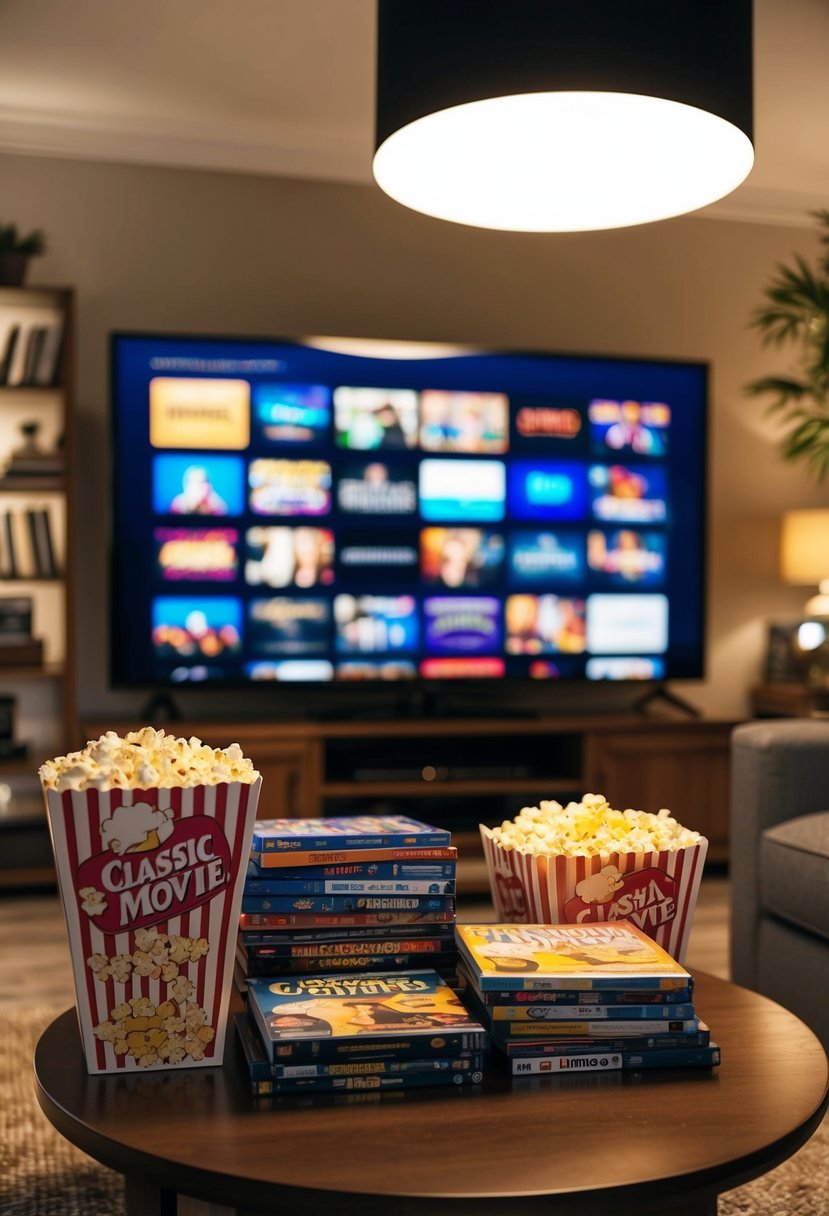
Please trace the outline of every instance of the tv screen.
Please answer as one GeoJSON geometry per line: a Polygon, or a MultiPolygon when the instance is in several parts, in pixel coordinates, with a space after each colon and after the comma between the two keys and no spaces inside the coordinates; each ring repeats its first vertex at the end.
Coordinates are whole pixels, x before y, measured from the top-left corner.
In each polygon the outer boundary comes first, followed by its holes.
{"type": "Polygon", "coordinates": [[[703,675],[707,368],[701,363],[551,355],[331,339],[256,340],[113,334],[111,372],[114,425],[112,588],[118,639],[112,653],[112,683],[119,687],[230,686],[277,681],[321,688],[366,681],[439,687],[446,682],[656,680],[703,675]]]}

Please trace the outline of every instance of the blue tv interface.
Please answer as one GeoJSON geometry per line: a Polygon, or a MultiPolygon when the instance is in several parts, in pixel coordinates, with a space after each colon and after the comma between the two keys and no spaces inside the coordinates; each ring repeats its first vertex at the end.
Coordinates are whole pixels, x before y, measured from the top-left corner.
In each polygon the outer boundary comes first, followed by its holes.
{"type": "Polygon", "coordinates": [[[532,354],[329,339],[245,340],[119,333],[112,337],[113,474],[112,601],[119,641],[112,654],[113,686],[235,685],[274,680],[317,685],[350,681],[621,680],[701,677],[704,665],[707,368],[703,363],[532,354]]]}

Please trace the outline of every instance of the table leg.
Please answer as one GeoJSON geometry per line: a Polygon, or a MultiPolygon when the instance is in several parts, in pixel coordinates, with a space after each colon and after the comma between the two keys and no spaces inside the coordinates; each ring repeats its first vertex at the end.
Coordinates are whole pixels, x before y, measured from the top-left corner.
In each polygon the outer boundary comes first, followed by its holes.
{"type": "Polygon", "coordinates": [[[125,1208],[126,1216],[177,1216],[176,1207],[176,1196],[174,1192],[160,1188],[141,1178],[127,1175],[125,1179],[125,1208]]]}
{"type": "Polygon", "coordinates": [[[176,1216],[235,1216],[236,1209],[189,1197],[183,1195],[178,1197],[178,1204],[176,1216]]]}

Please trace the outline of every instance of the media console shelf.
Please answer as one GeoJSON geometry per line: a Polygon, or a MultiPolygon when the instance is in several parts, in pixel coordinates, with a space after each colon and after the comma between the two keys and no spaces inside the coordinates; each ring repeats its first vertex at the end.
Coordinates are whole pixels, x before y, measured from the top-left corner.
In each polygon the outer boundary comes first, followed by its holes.
{"type": "MultiPolygon", "coordinates": [[[[167,729],[186,736],[196,735],[216,747],[238,741],[263,774],[261,817],[313,817],[394,809],[451,828],[460,850],[459,888],[463,893],[488,890],[477,824],[496,824],[544,798],[565,802],[588,792],[603,793],[614,806],[656,811],[667,806],[681,823],[708,836],[710,861],[725,862],[728,856],[729,740],[733,722],[708,720],[674,721],[630,715],[570,717],[328,722],[189,721],[172,723],[167,729]]],[[[114,726],[87,723],[89,739],[114,726]]],[[[115,724],[121,732],[144,723],[115,724]]]]}

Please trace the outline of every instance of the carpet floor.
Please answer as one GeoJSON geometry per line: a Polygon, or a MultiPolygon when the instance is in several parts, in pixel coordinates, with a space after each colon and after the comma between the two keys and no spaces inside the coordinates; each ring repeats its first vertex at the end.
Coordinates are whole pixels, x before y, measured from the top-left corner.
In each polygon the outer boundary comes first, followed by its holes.
{"type": "MultiPolygon", "coordinates": [[[[0,1017],[0,1216],[124,1216],[124,1190],[121,1178],[69,1144],[50,1126],[35,1100],[32,1073],[32,1057],[39,1034],[60,1011],[53,1006],[37,1006],[22,1012],[13,1010],[0,1017]]],[[[717,1216],[827,1216],[829,1212],[829,1115],[815,1135],[794,1157],[759,1179],[720,1196],[717,1216]]]]}

